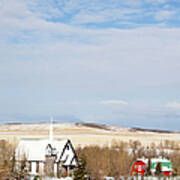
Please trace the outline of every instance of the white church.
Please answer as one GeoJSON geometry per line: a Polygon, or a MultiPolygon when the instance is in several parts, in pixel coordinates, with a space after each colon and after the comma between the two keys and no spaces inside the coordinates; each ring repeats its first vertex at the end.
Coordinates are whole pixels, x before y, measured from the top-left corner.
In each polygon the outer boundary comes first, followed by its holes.
{"type": "Polygon", "coordinates": [[[21,162],[25,160],[26,162],[29,174],[33,175],[50,176],[60,177],[63,176],[67,176],[72,173],[73,169],[73,168],[77,166],[77,157],[75,153],[75,151],[72,144],[70,140],[62,140],[58,141],[53,139],[53,126],[52,121],[51,119],[49,138],[48,140],[22,140],[20,141],[18,146],[16,149],[16,155],[15,155],[17,162],[21,162]]]}

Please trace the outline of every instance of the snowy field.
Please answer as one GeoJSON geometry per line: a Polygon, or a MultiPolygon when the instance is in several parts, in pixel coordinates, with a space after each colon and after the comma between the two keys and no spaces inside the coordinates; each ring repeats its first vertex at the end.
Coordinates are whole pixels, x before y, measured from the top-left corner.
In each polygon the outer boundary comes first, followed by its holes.
{"type": "Polygon", "coordinates": [[[42,179],[43,180],[74,180],[70,177],[62,178],[51,178],[47,177],[42,179]]]}
{"type": "MultiPolygon", "coordinates": [[[[92,145],[96,145],[100,146],[109,145],[114,141],[122,141],[127,142],[130,140],[134,141],[138,140],[144,145],[148,145],[153,142],[153,143],[158,144],[165,140],[180,142],[180,133],[166,133],[150,132],[134,131],[130,128],[111,126],[106,126],[105,128],[93,127],[89,127],[82,124],[70,123],[56,123],[52,126],[54,126],[54,135],[55,139],[70,139],[75,147],[82,146],[92,145]]],[[[39,124],[12,124],[0,125],[0,138],[14,141],[15,137],[17,140],[22,139],[47,139],[49,136],[49,123],[41,123],[39,124]]]]}

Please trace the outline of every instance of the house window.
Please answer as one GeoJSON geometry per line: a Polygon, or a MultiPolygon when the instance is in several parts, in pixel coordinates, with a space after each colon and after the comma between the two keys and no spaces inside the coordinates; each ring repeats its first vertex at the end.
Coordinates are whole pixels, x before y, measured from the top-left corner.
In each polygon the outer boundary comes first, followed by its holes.
{"type": "Polygon", "coordinates": [[[36,162],[36,172],[39,173],[39,162],[36,162]]]}

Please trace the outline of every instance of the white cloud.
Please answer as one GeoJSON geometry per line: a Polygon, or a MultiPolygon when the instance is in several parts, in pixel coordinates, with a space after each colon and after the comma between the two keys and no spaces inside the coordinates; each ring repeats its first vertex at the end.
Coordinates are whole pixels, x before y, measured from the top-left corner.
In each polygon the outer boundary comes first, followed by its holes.
{"type": "Polygon", "coordinates": [[[25,3],[29,11],[34,12],[32,13],[38,17],[43,18],[59,18],[63,16],[63,12],[59,9],[55,1],[51,0],[53,1],[44,1],[43,4],[41,0],[33,0],[29,1],[25,1],[25,3]]]}
{"type": "Polygon", "coordinates": [[[127,0],[123,2],[125,4],[131,7],[139,7],[143,5],[143,2],[140,0],[127,0]]]}
{"type": "Polygon", "coordinates": [[[166,20],[173,18],[176,14],[176,11],[171,11],[173,10],[169,11],[171,10],[161,10],[156,13],[155,14],[155,19],[159,21],[166,20]]]}
{"type": "Polygon", "coordinates": [[[180,109],[180,103],[176,102],[170,102],[166,104],[166,107],[169,108],[176,109],[180,109]]]}
{"type": "Polygon", "coordinates": [[[128,102],[121,100],[104,100],[100,102],[100,104],[107,105],[128,105],[128,102]]]}
{"type": "Polygon", "coordinates": [[[163,4],[167,2],[169,0],[145,0],[145,2],[155,4],[163,4]]]}
{"type": "Polygon", "coordinates": [[[59,1],[59,5],[62,7],[63,11],[65,11],[67,13],[75,11],[79,11],[84,10],[88,12],[91,11],[96,12],[101,11],[107,9],[111,10],[116,9],[120,9],[124,7],[138,7],[142,5],[143,4],[141,0],[127,0],[125,1],[113,0],[105,2],[100,0],[86,0],[82,1],[72,0],[65,0],[63,4],[63,1],[59,1]],[[61,6],[64,5],[63,7],[61,6]]]}
{"type": "Polygon", "coordinates": [[[88,12],[84,10],[81,11],[73,17],[72,22],[73,23],[77,24],[92,23],[96,23],[101,22],[99,23],[108,22],[122,20],[135,19],[136,15],[140,14],[142,11],[139,9],[132,9],[124,8],[118,9],[118,8],[116,9],[110,9],[102,10],[97,12],[93,12],[93,11],[88,12]]]}
{"type": "MultiPolygon", "coordinates": [[[[0,7],[0,37],[0,80],[1,88],[0,101],[1,112],[12,113],[23,112],[26,114],[36,112],[35,115],[52,114],[59,114],[69,113],[84,117],[88,116],[92,119],[99,117],[99,122],[105,118],[120,120],[124,118],[130,120],[136,117],[137,123],[139,118],[142,119],[142,124],[145,118],[153,119],[165,117],[167,115],[173,117],[174,110],[154,105],[162,97],[166,97],[170,99],[166,102],[170,102],[174,90],[179,90],[176,86],[166,93],[162,87],[163,83],[169,85],[174,83],[179,84],[180,55],[179,52],[180,47],[179,40],[180,28],[162,28],[152,25],[145,28],[139,27],[132,29],[125,29],[113,28],[110,24],[107,28],[99,27],[93,29],[77,25],[82,22],[100,22],[114,20],[118,18],[127,19],[126,15],[140,13],[138,9],[128,9],[114,10],[111,15],[106,6],[103,11],[99,6],[96,10],[97,14],[89,13],[97,3],[91,1],[91,7],[88,11],[82,11],[82,7],[80,12],[84,12],[84,17],[78,17],[77,13],[73,14],[69,21],[70,23],[76,16],[77,26],[67,23],[48,21],[44,18],[51,17],[61,17],[62,12],[51,6],[48,14],[44,13],[42,7],[39,13],[38,8],[34,11],[29,10],[23,0],[4,0],[0,7]],[[155,102],[152,106],[139,105],[135,101],[134,104],[122,100],[118,100],[118,96],[124,99],[139,99],[145,102],[155,102]],[[91,105],[85,102],[100,98],[105,100],[91,105]],[[163,95],[156,96],[154,95],[161,90],[163,95]],[[158,87],[153,91],[149,91],[149,87],[158,87]],[[112,97],[113,96],[114,100],[107,100],[112,97]],[[56,9],[60,14],[56,15],[56,9]],[[105,106],[109,104],[114,106],[105,106]],[[59,102],[67,102],[62,104],[59,102]]],[[[71,5],[72,11],[77,4],[75,0],[71,5]]],[[[120,23],[125,23],[128,21],[120,21],[120,23]]],[[[178,103],[172,106],[177,107],[178,103]]]]}

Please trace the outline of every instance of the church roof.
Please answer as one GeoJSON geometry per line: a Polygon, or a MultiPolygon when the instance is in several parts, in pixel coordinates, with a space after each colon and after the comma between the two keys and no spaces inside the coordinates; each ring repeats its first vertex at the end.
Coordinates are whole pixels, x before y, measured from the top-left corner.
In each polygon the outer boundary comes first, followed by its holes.
{"type": "Polygon", "coordinates": [[[77,163],[74,163],[74,157],[76,160],[76,156],[74,150],[70,141],[68,140],[63,140],[59,141],[55,140],[52,141],[48,140],[21,140],[16,150],[16,159],[19,160],[23,160],[24,157],[27,161],[45,161],[46,156],[46,152],[48,145],[56,151],[56,162],[64,162],[64,165],[74,165],[77,163]]]}

